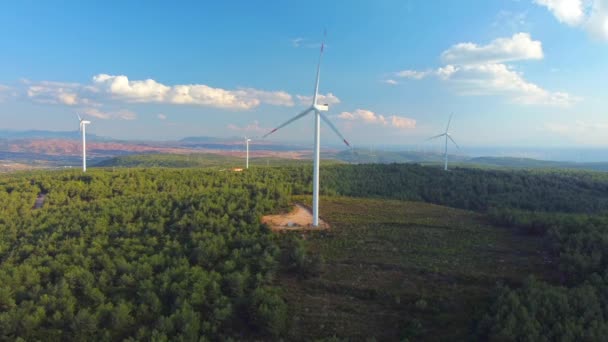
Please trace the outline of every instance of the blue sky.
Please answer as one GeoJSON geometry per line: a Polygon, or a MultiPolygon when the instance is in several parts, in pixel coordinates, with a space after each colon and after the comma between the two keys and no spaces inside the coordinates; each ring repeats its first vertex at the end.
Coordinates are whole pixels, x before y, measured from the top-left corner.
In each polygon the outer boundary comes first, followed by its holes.
{"type": "MultiPolygon", "coordinates": [[[[452,135],[461,145],[542,146],[608,146],[608,115],[605,84],[608,77],[608,0],[384,1],[308,1],[304,2],[258,1],[190,2],[122,1],[0,2],[0,129],[77,130],[76,112],[94,121],[87,131],[106,136],[137,139],[175,139],[187,136],[259,136],[303,110],[314,88],[314,75],[324,28],[328,32],[322,66],[320,91],[330,105],[329,118],[355,146],[374,144],[422,144],[426,137],[441,133],[450,113],[454,113],[452,135]]],[[[312,117],[306,117],[277,132],[271,139],[312,142],[312,117]]],[[[340,141],[330,130],[323,129],[322,144],[338,145],[340,141]]]]}

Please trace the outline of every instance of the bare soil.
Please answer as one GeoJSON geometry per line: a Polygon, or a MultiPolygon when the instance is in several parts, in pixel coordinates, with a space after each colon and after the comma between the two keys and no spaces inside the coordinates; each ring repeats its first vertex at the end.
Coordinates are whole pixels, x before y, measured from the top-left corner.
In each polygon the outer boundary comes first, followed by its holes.
{"type": "Polygon", "coordinates": [[[262,218],[262,223],[267,224],[273,231],[292,230],[321,230],[330,228],[329,224],[320,218],[318,227],[312,227],[312,214],[311,209],[299,203],[296,203],[293,210],[288,213],[276,215],[267,215],[262,218]]]}

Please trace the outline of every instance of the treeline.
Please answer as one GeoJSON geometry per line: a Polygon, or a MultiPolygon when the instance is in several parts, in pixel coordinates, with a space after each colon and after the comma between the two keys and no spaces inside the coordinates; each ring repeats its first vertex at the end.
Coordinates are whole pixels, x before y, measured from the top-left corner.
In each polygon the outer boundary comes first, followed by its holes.
{"type": "Polygon", "coordinates": [[[104,160],[94,165],[96,167],[131,167],[144,168],[157,167],[178,168],[201,167],[221,166],[243,164],[243,158],[238,158],[208,153],[193,153],[185,155],[167,154],[160,154],[152,153],[150,154],[145,154],[125,156],[116,157],[104,160]]]}
{"type": "MultiPolygon", "coordinates": [[[[608,175],[600,172],[544,170],[488,170],[465,168],[455,168],[446,173],[441,167],[422,166],[417,164],[366,164],[354,165],[326,164],[321,169],[321,193],[327,195],[340,195],[358,197],[371,197],[404,200],[422,201],[464,209],[486,212],[494,208],[510,208],[531,211],[575,213],[595,213],[608,211],[608,175]]],[[[284,165],[274,168],[253,166],[248,174],[252,181],[257,181],[257,175],[262,174],[280,183],[289,185],[294,194],[310,194],[312,189],[312,165],[284,165]]],[[[121,157],[124,162],[137,164],[140,159],[152,165],[158,162],[168,161],[182,163],[185,157],[148,155],[140,156],[121,157]]]]}
{"type": "Polygon", "coordinates": [[[0,340],[43,340],[48,341],[79,340],[218,340],[256,336],[263,339],[279,335],[285,330],[287,322],[286,305],[272,281],[281,261],[281,254],[272,234],[258,222],[261,214],[282,209],[289,203],[290,186],[276,177],[276,171],[243,174],[211,172],[195,170],[122,170],[118,171],[92,171],[85,175],[75,172],[39,173],[2,177],[0,185],[0,340]],[[47,193],[46,201],[41,209],[32,209],[38,193],[47,193]]]}
{"type": "Polygon", "coordinates": [[[512,208],[531,211],[561,212],[570,213],[594,213],[608,210],[608,174],[594,172],[568,171],[482,170],[478,169],[456,168],[446,172],[438,167],[431,167],[412,164],[391,164],[385,165],[369,164],[367,165],[333,165],[321,169],[321,191],[327,194],[338,194],[347,196],[389,198],[393,199],[422,201],[465,209],[485,212],[493,208],[512,208]]]}

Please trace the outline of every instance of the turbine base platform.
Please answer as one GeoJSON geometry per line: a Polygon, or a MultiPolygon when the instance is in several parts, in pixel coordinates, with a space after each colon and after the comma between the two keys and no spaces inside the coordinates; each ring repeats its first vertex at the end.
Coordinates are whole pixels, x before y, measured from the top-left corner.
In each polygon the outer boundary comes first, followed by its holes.
{"type": "Polygon", "coordinates": [[[318,230],[325,230],[330,228],[329,224],[321,219],[319,219],[319,225],[315,227],[312,224],[313,218],[310,209],[303,205],[298,203],[296,203],[293,210],[288,213],[276,215],[267,215],[262,218],[261,222],[269,226],[272,231],[300,231],[307,230],[311,231],[318,230]]]}

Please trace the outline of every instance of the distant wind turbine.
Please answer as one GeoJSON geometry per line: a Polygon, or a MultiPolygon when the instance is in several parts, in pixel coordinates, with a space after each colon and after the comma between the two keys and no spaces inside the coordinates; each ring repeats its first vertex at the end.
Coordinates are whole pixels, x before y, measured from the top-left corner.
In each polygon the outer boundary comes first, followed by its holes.
{"type": "Polygon", "coordinates": [[[79,114],[78,116],[79,122],[79,130],[82,134],[82,162],[83,172],[86,172],[86,125],[91,123],[90,121],[82,119],[79,114]]]}
{"type": "Polygon", "coordinates": [[[451,140],[454,145],[458,148],[459,148],[458,144],[456,143],[452,137],[449,132],[449,129],[451,121],[453,114],[451,114],[445,131],[444,133],[434,136],[426,140],[429,140],[445,136],[444,158],[444,170],[447,171],[448,169],[448,139],[451,140]]]}
{"type": "Polygon", "coordinates": [[[348,142],[326,116],[322,112],[328,111],[329,107],[328,104],[317,104],[320,73],[320,68],[324,47],[324,42],[321,44],[320,55],[317,69],[315,87],[312,101],[312,105],[296,116],[282,124],[262,137],[264,138],[291,123],[307,115],[308,113],[313,112],[315,116],[314,127],[313,180],[313,226],[317,227],[319,223],[318,213],[319,199],[319,174],[320,152],[320,120],[322,119],[342,140],[346,145],[350,147],[348,142]]]}
{"type": "Polygon", "coordinates": [[[249,138],[245,137],[246,147],[246,169],[250,168],[249,167],[249,142],[252,140],[249,138]]]}

